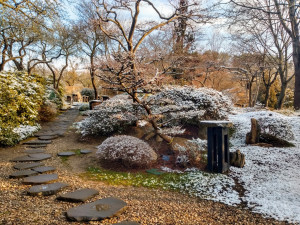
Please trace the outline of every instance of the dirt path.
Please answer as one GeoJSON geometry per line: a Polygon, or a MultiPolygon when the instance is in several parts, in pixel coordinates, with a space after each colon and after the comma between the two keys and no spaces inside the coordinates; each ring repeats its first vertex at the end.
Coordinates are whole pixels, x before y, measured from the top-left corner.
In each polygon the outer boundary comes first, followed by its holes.
{"type": "MultiPolygon", "coordinates": [[[[94,188],[99,190],[100,194],[89,201],[112,196],[120,198],[128,203],[128,207],[125,212],[114,218],[101,221],[90,222],[87,224],[110,224],[127,220],[137,221],[141,224],[194,224],[287,224],[271,219],[263,218],[260,214],[256,214],[239,207],[233,207],[211,201],[203,200],[178,193],[152,189],[117,186],[112,186],[99,182],[84,180],[77,175],[85,171],[87,167],[99,164],[95,158],[96,146],[100,144],[103,140],[99,139],[80,141],[80,137],[73,128],[68,128],[62,137],[55,139],[46,148],[46,152],[52,154],[52,158],[45,161],[46,165],[56,167],[60,182],[64,182],[70,185],[63,192],[73,191],[79,188],[94,188]],[[93,153],[86,155],[78,155],[65,159],[56,156],[58,152],[73,150],[78,149],[91,149],[93,153]]],[[[25,148],[24,144],[9,148],[0,148],[0,224],[68,224],[81,224],[76,222],[69,222],[66,220],[65,213],[69,208],[80,205],[77,203],[71,203],[61,202],[56,200],[57,195],[32,197],[27,195],[28,185],[22,185],[21,180],[8,178],[9,174],[14,172],[13,163],[9,161],[17,156],[22,155],[25,148]]],[[[63,126],[69,126],[74,119],[79,120],[82,118],[73,114],[63,114],[61,127],[50,123],[44,125],[45,129],[50,127],[53,132],[59,131],[63,126]]]]}

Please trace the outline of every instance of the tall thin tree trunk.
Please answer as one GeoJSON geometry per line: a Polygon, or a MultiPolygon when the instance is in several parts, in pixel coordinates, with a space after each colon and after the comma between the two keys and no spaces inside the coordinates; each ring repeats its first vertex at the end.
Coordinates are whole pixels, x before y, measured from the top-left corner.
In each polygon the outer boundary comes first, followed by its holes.
{"type": "Polygon", "coordinates": [[[264,103],[265,107],[268,107],[269,103],[270,91],[271,86],[269,85],[267,85],[266,88],[266,93],[264,103]]]}
{"type": "MultiPolygon", "coordinates": [[[[297,56],[294,56],[294,63],[295,77],[295,81],[294,98],[294,107],[297,111],[298,110],[300,109],[300,57],[300,46],[299,47],[297,56]]],[[[298,44],[300,45],[300,43],[298,44]]]]}
{"type": "Polygon", "coordinates": [[[281,88],[279,96],[277,102],[276,109],[281,109],[283,106],[285,98],[287,86],[287,83],[283,83],[281,86],[281,88]]]}

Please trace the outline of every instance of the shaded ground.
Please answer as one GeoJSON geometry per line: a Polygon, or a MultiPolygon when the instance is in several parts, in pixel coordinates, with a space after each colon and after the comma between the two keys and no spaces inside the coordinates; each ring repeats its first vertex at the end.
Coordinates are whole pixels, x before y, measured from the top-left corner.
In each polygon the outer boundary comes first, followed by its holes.
{"type": "MultiPolygon", "coordinates": [[[[80,173],[84,172],[87,167],[99,164],[95,158],[96,147],[103,141],[100,139],[89,139],[85,141],[79,141],[79,136],[72,128],[67,131],[64,137],[60,137],[47,146],[46,151],[54,156],[50,159],[45,161],[45,165],[56,167],[60,182],[65,182],[71,185],[62,192],[71,191],[80,188],[94,188],[99,190],[100,194],[89,201],[111,196],[120,198],[128,203],[128,207],[126,211],[120,215],[111,219],[87,223],[90,224],[110,224],[127,220],[131,220],[136,221],[142,224],[237,224],[287,224],[271,219],[263,218],[260,214],[256,214],[240,207],[233,207],[211,201],[203,200],[197,198],[174,192],[134,187],[112,186],[99,182],[90,181],[83,179],[78,176],[80,173]],[[94,153],[87,155],[77,155],[67,159],[55,156],[58,152],[77,149],[90,149],[94,153]]],[[[21,180],[9,179],[8,176],[14,171],[11,167],[15,164],[8,161],[21,154],[25,146],[19,145],[12,148],[0,148],[0,224],[81,224],[74,222],[68,222],[64,216],[64,212],[71,207],[79,205],[78,203],[70,203],[60,202],[56,200],[56,196],[40,197],[33,197],[25,195],[29,186],[21,184],[21,180]]]]}

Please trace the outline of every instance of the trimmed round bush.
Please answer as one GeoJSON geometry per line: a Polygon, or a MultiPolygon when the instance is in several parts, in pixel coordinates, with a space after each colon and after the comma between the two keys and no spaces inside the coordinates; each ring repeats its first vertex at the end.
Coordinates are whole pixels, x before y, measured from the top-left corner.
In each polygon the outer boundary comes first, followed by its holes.
{"type": "Polygon", "coordinates": [[[85,88],[83,88],[81,92],[80,92],[82,96],[88,96],[89,98],[89,100],[93,100],[95,98],[95,94],[93,89],[85,88]]]}
{"type": "Polygon", "coordinates": [[[99,159],[116,163],[119,163],[123,166],[130,168],[146,168],[150,166],[157,161],[157,155],[153,149],[145,142],[135,137],[124,135],[119,135],[113,137],[107,138],[102,144],[98,146],[98,150],[96,154],[99,159]]]}

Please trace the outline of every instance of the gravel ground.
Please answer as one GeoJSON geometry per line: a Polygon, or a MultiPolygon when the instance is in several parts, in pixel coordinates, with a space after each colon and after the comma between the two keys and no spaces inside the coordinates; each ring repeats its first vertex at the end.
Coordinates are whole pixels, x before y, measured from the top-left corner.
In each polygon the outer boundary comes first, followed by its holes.
{"type": "MultiPolygon", "coordinates": [[[[141,224],[179,224],[183,225],[206,224],[287,224],[287,223],[265,218],[262,215],[253,213],[249,210],[241,207],[234,207],[219,203],[200,199],[175,192],[151,189],[131,187],[115,186],[108,185],[101,182],[90,181],[82,179],[78,175],[83,172],[89,166],[95,165],[97,162],[94,156],[96,149],[95,147],[100,144],[102,140],[93,140],[79,141],[79,136],[75,133],[73,129],[69,129],[66,135],[53,141],[54,142],[46,147],[47,153],[53,154],[52,158],[45,161],[45,165],[56,167],[60,182],[67,182],[70,186],[64,189],[63,193],[81,188],[95,188],[101,193],[88,202],[111,196],[120,198],[129,204],[127,209],[119,215],[111,219],[89,222],[85,224],[111,224],[127,220],[137,221],[141,224]],[[57,152],[75,149],[92,149],[94,153],[87,155],[74,156],[65,161],[56,156],[57,152]]],[[[21,180],[15,179],[9,179],[8,176],[14,171],[13,167],[14,163],[9,162],[10,159],[21,155],[25,147],[21,145],[11,148],[0,148],[0,224],[69,224],[83,224],[81,223],[66,221],[65,213],[69,208],[80,205],[80,203],[71,203],[61,202],[56,200],[57,195],[45,197],[34,197],[25,195],[29,185],[22,185],[21,180]]]]}

